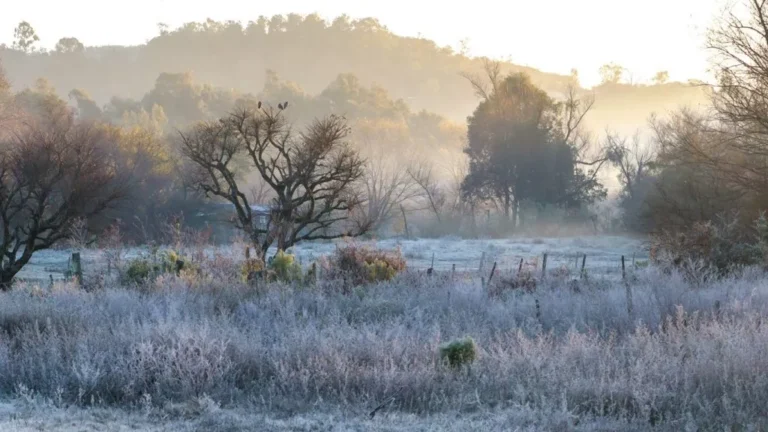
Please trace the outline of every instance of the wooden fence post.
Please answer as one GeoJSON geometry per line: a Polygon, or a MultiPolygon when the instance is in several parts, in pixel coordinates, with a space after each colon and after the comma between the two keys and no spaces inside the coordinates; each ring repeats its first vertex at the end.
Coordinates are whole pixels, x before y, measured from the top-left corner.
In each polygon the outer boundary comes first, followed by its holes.
{"type": "Polygon", "coordinates": [[[542,280],[544,279],[546,275],[547,257],[548,257],[547,253],[544,253],[543,255],[542,270],[542,280]]]}
{"type": "Polygon", "coordinates": [[[621,257],[622,280],[626,280],[625,262],[625,258],[623,254],[621,257]]]}
{"type": "Polygon", "coordinates": [[[433,251],[432,258],[430,268],[428,269],[427,273],[430,277],[434,272],[434,266],[435,254],[433,251]]]}
{"type": "Polygon", "coordinates": [[[71,268],[72,273],[77,279],[77,284],[82,285],[83,272],[82,267],[81,257],[79,252],[74,252],[71,257],[72,269],[71,268]]]}
{"type": "Polygon", "coordinates": [[[581,278],[584,278],[585,276],[585,265],[587,256],[586,253],[585,253],[582,258],[581,273],[581,278]]]}
{"type": "Polygon", "coordinates": [[[404,227],[407,240],[408,239],[410,239],[410,234],[408,226],[406,214],[402,205],[400,205],[400,207],[404,223],[404,227]]]}
{"type": "Polygon", "coordinates": [[[497,265],[497,264],[498,263],[494,262],[491,272],[488,279],[488,284],[489,286],[493,278],[497,265]]]}
{"type": "Polygon", "coordinates": [[[629,283],[625,281],[625,286],[627,301],[627,309],[630,320],[633,320],[633,300],[631,286],[629,283]]]}
{"type": "Polygon", "coordinates": [[[622,254],[621,258],[622,278],[624,282],[625,286],[627,302],[627,309],[630,320],[633,320],[633,299],[631,287],[626,279],[625,262],[625,256],[622,254]]]}
{"type": "Polygon", "coordinates": [[[518,275],[522,272],[523,262],[524,264],[524,259],[522,258],[521,257],[518,269],[518,275]]]}
{"type": "Polygon", "coordinates": [[[456,264],[454,263],[452,266],[451,276],[451,280],[454,281],[455,279],[456,264]]]}

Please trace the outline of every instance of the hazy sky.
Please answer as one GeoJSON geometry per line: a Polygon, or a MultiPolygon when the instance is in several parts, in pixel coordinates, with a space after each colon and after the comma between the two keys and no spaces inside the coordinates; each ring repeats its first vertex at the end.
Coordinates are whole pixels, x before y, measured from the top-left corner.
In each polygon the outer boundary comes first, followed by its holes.
{"type": "Polygon", "coordinates": [[[583,84],[592,85],[598,80],[597,69],[603,64],[614,61],[630,70],[635,81],[648,81],[658,70],[669,70],[672,80],[706,77],[707,55],[702,48],[704,32],[725,0],[480,0],[457,2],[433,1],[397,0],[289,0],[271,1],[249,0],[141,0],[125,1],[103,0],[28,0],[6,2],[0,15],[0,42],[10,43],[16,23],[27,19],[37,31],[44,47],[52,48],[60,37],[73,36],[90,45],[143,43],[157,34],[157,23],[162,22],[174,27],[186,22],[207,19],[249,21],[259,16],[293,12],[303,14],[315,12],[328,19],[345,13],[354,18],[372,16],[396,33],[433,39],[440,45],[459,46],[460,39],[469,38],[470,54],[506,58],[547,71],[565,73],[577,67],[583,84]]]}

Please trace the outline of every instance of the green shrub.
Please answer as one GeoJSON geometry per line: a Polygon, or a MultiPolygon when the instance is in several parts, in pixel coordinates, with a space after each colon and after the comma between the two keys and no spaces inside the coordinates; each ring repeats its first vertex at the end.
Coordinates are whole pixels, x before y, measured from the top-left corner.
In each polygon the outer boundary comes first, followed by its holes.
{"type": "Polygon", "coordinates": [[[147,257],[139,257],[130,261],[129,262],[126,269],[122,275],[122,282],[132,284],[143,284],[156,277],[162,274],[168,274],[185,275],[196,274],[200,272],[200,268],[185,257],[173,250],[168,250],[158,253],[153,249],[151,259],[147,257]]]}
{"type": "Polygon", "coordinates": [[[439,351],[441,362],[454,369],[458,369],[464,366],[469,367],[475,360],[477,355],[475,341],[470,337],[456,340],[443,344],[439,347],[439,351]]]}
{"type": "Polygon", "coordinates": [[[349,284],[356,286],[372,283],[391,280],[399,273],[406,269],[406,261],[399,249],[393,250],[383,250],[350,244],[343,247],[338,247],[330,259],[328,265],[328,276],[332,279],[342,280],[349,284]]]}
{"type": "Polygon", "coordinates": [[[275,279],[284,282],[294,282],[302,280],[302,269],[300,265],[293,254],[288,254],[281,250],[280,249],[270,262],[269,267],[270,270],[273,274],[275,279]]]}
{"type": "Polygon", "coordinates": [[[155,274],[156,270],[151,262],[145,258],[137,258],[130,261],[129,262],[122,276],[122,283],[141,284],[147,282],[151,275],[155,274]]]}

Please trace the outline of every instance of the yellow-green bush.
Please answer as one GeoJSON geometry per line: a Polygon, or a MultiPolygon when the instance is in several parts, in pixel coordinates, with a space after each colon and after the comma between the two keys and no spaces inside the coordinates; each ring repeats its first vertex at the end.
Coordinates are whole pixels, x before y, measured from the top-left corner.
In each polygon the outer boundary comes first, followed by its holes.
{"type": "Polygon", "coordinates": [[[393,279],[397,275],[397,270],[389,265],[386,261],[379,259],[375,259],[373,262],[364,264],[367,272],[367,278],[369,282],[386,281],[393,279]]]}
{"type": "Polygon", "coordinates": [[[247,282],[250,276],[254,273],[261,272],[265,270],[265,266],[262,260],[255,258],[246,258],[241,267],[241,278],[243,282],[247,282]]]}
{"type": "Polygon", "coordinates": [[[166,250],[158,254],[153,250],[153,258],[141,257],[131,260],[128,264],[122,276],[123,283],[142,284],[162,274],[191,275],[197,275],[200,271],[199,266],[192,263],[185,257],[179,253],[173,250],[166,250]]]}
{"type": "Polygon", "coordinates": [[[145,283],[157,270],[149,260],[145,258],[139,258],[130,260],[122,276],[122,283],[139,284],[145,283]]]}
{"type": "Polygon", "coordinates": [[[300,265],[293,254],[288,254],[281,250],[280,249],[270,262],[269,268],[277,280],[284,282],[293,282],[302,280],[302,270],[300,265]]]}

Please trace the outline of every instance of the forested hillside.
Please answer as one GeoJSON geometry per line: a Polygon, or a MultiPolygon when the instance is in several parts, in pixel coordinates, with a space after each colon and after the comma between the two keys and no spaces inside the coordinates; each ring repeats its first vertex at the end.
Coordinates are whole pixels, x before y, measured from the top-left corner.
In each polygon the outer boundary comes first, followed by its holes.
{"type": "MultiPolygon", "coordinates": [[[[275,83],[275,74],[292,84],[292,89],[311,95],[318,95],[342,75],[365,87],[376,86],[376,91],[415,111],[426,110],[463,124],[478,100],[462,74],[482,71],[482,59],[471,58],[448,47],[440,47],[430,40],[396,36],[374,18],[354,20],[342,15],[328,23],[316,15],[302,16],[293,14],[286,16],[261,17],[248,23],[207,21],[187,24],[174,30],[160,25],[158,36],[139,46],[127,47],[84,47],[74,38],[62,39],[53,52],[42,52],[31,46],[24,50],[6,48],[0,50],[0,57],[15,88],[32,86],[37,78],[45,77],[62,96],[75,88],[88,93],[98,105],[106,104],[114,97],[140,99],[168,74],[187,73],[196,82],[224,92],[257,94],[275,83]]],[[[652,111],[664,111],[683,105],[697,105],[705,100],[702,90],[680,83],[669,83],[661,85],[608,84],[595,88],[596,104],[587,122],[589,128],[600,131],[608,127],[626,131],[643,124],[652,111]]],[[[553,95],[562,92],[575,77],[548,73],[506,62],[503,66],[504,72],[525,71],[536,85],[553,95]]]]}

